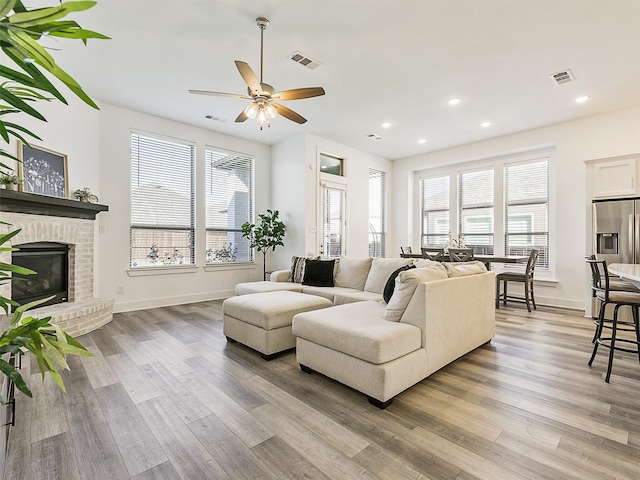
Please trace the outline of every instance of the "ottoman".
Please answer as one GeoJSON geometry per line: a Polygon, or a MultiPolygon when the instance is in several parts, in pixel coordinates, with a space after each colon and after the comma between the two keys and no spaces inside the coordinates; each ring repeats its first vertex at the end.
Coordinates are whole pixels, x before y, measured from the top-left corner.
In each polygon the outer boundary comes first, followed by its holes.
{"type": "Polygon", "coordinates": [[[277,357],[281,352],[295,347],[296,339],[292,332],[292,319],[296,314],[332,306],[332,301],[322,297],[289,291],[275,291],[242,295],[229,298],[223,302],[223,332],[229,342],[233,343],[237,341],[258,351],[265,360],[271,360],[277,357]]]}

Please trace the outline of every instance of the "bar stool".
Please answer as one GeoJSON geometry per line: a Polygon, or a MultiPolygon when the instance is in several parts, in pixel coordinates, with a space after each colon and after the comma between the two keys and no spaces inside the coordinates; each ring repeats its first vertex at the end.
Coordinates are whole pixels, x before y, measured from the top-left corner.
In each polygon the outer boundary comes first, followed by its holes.
{"type": "MultiPolygon", "coordinates": [[[[600,300],[596,295],[597,291],[604,291],[605,288],[602,282],[602,278],[597,263],[589,262],[589,260],[597,260],[596,255],[594,254],[584,258],[590,266],[592,275],[592,297],[597,299],[600,301],[599,310],[605,308],[600,300]]],[[[609,290],[621,291],[640,292],[640,288],[633,284],[615,276],[609,275],[609,290]]],[[[593,344],[595,342],[597,334],[597,328],[600,323],[599,316],[592,315],[595,327],[592,342],[593,344]]],[[[604,318],[603,328],[611,329],[611,319],[604,318]]]]}
{"type": "Polygon", "coordinates": [[[606,260],[598,260],[586,259],[587,263],[596,265],[596,269],[591,271],[598,277],[598,285],[605,287],[596,291],[596,296],[601,302],[600,312],[597,326],[593,352],[588,363],[590,367],[596,355],[599,344],[609,349],[609,357],[605,381],[609,383],[613,361],[614,351],[622,351],[637,354],[640,363],[640,329],[639,320],[640,292],[612,290],[610,286],[611,281],[607,267],[606,260]],[[605,307],[609,304],[614,305],[613,317],[610,322],[611,337],[601,337],[607,321],[604,317],[605,307]],[[618,311],[621,306],[629,306],[632,310],[633,322],[618,321],[618,311]],[[617,338],[618,331],[630,331],[635,333],[635,340],[627,338],[617,338]],[[620,342],[624,344],[631,344],[631,348],[615,345],[620,342]]]}

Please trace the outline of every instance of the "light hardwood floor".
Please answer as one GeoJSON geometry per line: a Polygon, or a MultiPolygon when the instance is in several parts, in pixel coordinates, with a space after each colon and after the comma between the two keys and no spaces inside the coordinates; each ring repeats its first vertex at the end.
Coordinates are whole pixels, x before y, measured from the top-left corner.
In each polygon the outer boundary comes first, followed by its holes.
{"type": "Polygon", "coordinates": [[[402,394],[384,412],[368,404],[365,396],[318,374],[310,375],[300,372],[293,352],[267,363],[255,352],[239,344],[227,344],[222,332],[221,302],[207,302],[114,315],[114,322],[80,339],[96,356],[92,358],[70,358],[71,371],[63,376],[69,393],[63,394],[48,380],[43,383],[28,360],[23,370],[34,392],[33,400],[18,394],[16,426],[11,430],[6,479],[122,480],[175,479],[462,479],[640,479],[640,366],[636,355],[623,354],[616,356],[610,385],[604,382],[605,350],[589,368],[593,323],[573,312],[541,308],[532,314],[519,306],[497,310],[497,336],[489,343],[439,371],[402,394]]]}

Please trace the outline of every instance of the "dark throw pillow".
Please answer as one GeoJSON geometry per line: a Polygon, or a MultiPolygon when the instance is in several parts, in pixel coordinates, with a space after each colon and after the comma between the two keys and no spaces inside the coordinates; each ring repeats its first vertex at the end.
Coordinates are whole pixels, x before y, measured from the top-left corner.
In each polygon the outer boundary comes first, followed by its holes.
{"type": "Polygon", "coordinates": [[[334,287],[334,281],[333,277],[335,260],[324,260],[306,259],[305,263],[304,276],[302,282],[303,285],[323,287],[334,287]]]}
{"type": "Polygon", "coordinates": [[[414,265],[407,265],[399,268],[392,273],[388,279],[384,288],[383,293],[383,298],[386,304],[388,303],[392,296],[395,288],[395,282],[396,278],[400,272],[408,270],[417,267],[414,265]]]}

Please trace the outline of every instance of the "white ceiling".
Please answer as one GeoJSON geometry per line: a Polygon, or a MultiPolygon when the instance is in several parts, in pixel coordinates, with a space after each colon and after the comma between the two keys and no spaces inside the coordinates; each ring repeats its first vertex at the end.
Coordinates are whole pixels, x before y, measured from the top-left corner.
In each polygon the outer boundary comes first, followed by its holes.
{"type": "Polygon", "coordinates": [[[73,17],[84,27],[113,37],[106,41],[90,41],[87,48],[79,42],[55,42],[57,62],[74,76],[91,96],[98,100],[270,145],[306,131],[391,160],[578,118],[640,105],[640,0],[100,0],[94,8],[73,17]],[[279,90],[322,85],[326,96],[283,103],[308,119],[302,126],[278,116],[268,129],[260,131],[255,121],[233,122],[249,101],[240,99],[191,95],[188,88],[245,94],[247,89],[235,66],[234,59],[248,62],[259,77],[260,32],[254,20],[263,15],[272,22],[265,32],[264,81],[279,90]],[[322,64],[312,71],[288,59],[297,50],[322,64]],[[570,68],[576,81],[557,87],[548,75],[570,68]],[[573,99],[581,94],[592,97],[586,104],[576,104],[573,99]],[[460,96],[462,103],[452,108],[446,100],[460,96]],[[205,119],[205,114],[227,120],[224,122],[205,119]],[[384,137],[379,141],[366,138],[369,133],[384,137]],[[484,120],[493,123],[488,129],[479,126],[484,120]],[[393,125],[387,129],[380,127],[385,120],[393,125]]]}

